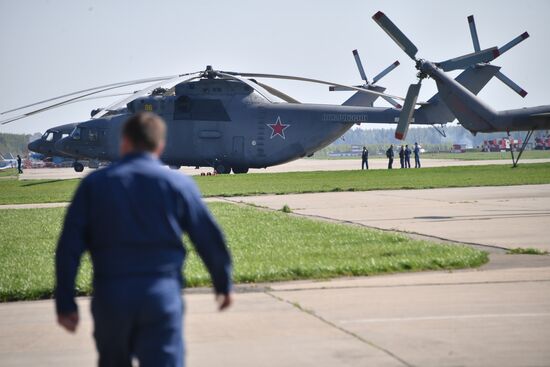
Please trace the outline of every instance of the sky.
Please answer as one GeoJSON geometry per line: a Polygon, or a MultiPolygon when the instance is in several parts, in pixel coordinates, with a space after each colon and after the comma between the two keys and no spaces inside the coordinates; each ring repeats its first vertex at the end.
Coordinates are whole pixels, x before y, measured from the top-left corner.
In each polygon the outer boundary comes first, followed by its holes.
{"type": "MultiPolygon", "coordinates": [[[[207,64],[219,70],[297,75],[355,85],[361,82],[351,51],[358,48],[367,74],[371,78],[397,59],[402,65],[379,82],[392,94],[404,96],[409,84],[417,82],[414,64],[370,17],[380,9],[419,47],[418,57],[440,62],[473,51],[467,20],[468,15],[474,14],[482,48],[500,46],[527,30],[531,37],[493,62],[502,67],[502,71],[530,93],[523,99],[497,80],[492,80],[479,96],[497,110],[549,104],[550,74],[548,70],[550,31],[550,1],[479,1],[365,1],[286,0],[270,1],[204,1],[165,0],[151,1],[125,0],[114,1],[34,0],[22,1],[0,0],[0,111],[81,89],[115,82],[203,70],[207,64]]],[[[112,98],[78,103],[5,125],[0,126],[0,132],[19,133],[43,132],[51,126],[88,120],[91,109],[109,104],[117,100],[112,98]]],[[[350,92],[329,92],[326,86],[288,81],[272,80],[270,84],[302,102],[340,104],[349,96],[350,92]]],[[[436,92],[435,83],[427,79],[423,84],[419,100],[426,100],[436,92]]],[[[386,106],[381,100],[377,105],[386,106]]]]}

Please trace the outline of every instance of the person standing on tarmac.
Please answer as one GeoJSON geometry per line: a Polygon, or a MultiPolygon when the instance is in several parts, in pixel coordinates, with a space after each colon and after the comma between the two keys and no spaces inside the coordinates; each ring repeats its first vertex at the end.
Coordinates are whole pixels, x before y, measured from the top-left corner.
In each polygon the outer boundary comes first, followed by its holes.
{"type": "Polygon", "coordinates": [[[203,201],[193,180],[185,175],[164,168],[159,159],[165,145],[166,125],[160,117],[151,113],[141,112],[130,117],[123,126],[120,146],[121,160],[84,178],[78,188],[67,212],[56,252],[56,280],[55,299],[58,324],[73,334],[79,322],[79,314],[75,298],[75,280],[82,254],[87,250],[92,258],[94,295],[90,304],[94,321],[94,336],[99,356],[99,366],[131,366],[134,359],[142,366],[184,366],[183,336],[182,267],[186,253],[182,241],[182,234],[187,234],[211,276],[220,311],[232,305],[231,259],[223,234],[203,201]]]}
{"type": "Polygon", "coordinates": [[[394,157],[393,145],[390,145],[389,149],[386,151],[386,155],[388,159],[388,169],[392,169],[392,168],[394,157]]]}
{"type": "Polygon", "coordinates": [[[405,168],[405,153],[404,146],[402,145],[399,151],[400,167],[401,169],[405,168]]]}
{"type": "Polygon", "coordinates": [[[22,159],[20,155],[18,153],[17,158],[17,163],[18,173],[21,174],[23,173],[22,166],[22,159]]]}
{"type": "Polygon", "coordinates": [[[366,166],[367,171],[369,169],[368,160],[368,154],[369,154],[368,150],[364,145],[362,152],[362,171],[366,166]]]}
{"type": "Polygon", "coordinates": [[[415,160],[415,168],[421,168],[420,159],[420,150],[419,146],[417,142],[415,142],[414,147],[414,151],[413,149],[415,160]]]}
{"type": "Polygon", "coordinates": [[[407,144],[405,147],[404,155],[405,153],[405,167],[407,168],[411,168],[410,159],[411,151],[408,146],[407,144]]]}

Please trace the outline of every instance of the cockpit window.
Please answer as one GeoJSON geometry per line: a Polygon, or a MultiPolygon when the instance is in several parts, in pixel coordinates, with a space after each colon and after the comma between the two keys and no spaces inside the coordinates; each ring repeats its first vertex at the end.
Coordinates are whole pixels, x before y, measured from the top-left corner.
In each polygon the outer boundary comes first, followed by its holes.
{"type": "Polygon", "coordinates": [[[75,128],[70,135],[73,140],[80,140],[81,130],[79,127],[75,127],[75,128]]]}
{"type": "Polygon", "coordinates": [[[52,132],[48,131],[44,133],[42,137],[43,140],[51,142],[52,141],[53,141],[54,134],[52,132]]]}
{"type": "Polygon", "coordinates": [[[97,141],[98,137],[98,133],[97,129],[89,129],[88,134],[88,140],[93,142],[97,141]]]}

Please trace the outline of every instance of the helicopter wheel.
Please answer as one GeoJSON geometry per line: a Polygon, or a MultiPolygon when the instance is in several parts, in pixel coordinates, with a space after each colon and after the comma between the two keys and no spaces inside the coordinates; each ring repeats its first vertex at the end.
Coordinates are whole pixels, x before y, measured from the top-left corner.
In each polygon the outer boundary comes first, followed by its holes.
{"type": "Polygon", "coordinates": [[[247,167],[233,167],[233,173],[236,174],[246,174],[248,172],[249,168],[247,167]]]}
{"type": "Polygon", "coordinates": [[[84,165],[82,163],[78,162],[74,162],[73,167],[76,173],[77,172],[83,172],[84,169],[84,165]]]}
{"type": "Polygon", "coordinates": [[[219,164],[214,167],[216,173],[221,174],[228,174],[231,172],[231,168],[226,166],[222,164],[219,164]]]}

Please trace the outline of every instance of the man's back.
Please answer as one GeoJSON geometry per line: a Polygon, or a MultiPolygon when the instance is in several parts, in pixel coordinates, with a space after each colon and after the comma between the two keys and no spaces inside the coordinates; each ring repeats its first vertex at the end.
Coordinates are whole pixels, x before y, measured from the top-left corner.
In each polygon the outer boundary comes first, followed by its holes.
{"type": "Polygon", "coordinates": [[[75,331],[79,317],[75,299],[75,280],[83,251],[90,251],[94,270],[94,294],[92,300],[92,312],[94,319],[94,333],[100,366],[129,366],[134,357],[138,359],[141,366],[182,366],[184,358],[182,331],[183,304],[181,297],[181,269],[185,255],[181,239],[184,232],[188,235],[211,276],[216,294],[220,298],[219,310],[227,308],[231,303],[231,259],[222,233],[202,200],[193,180],[163,167],[158,159],[165,145],[165,124],[160,117],[150,113],[139,113],[129,118],[123,126],[120,149],[123,159],[107,168],[92,173],[81,182],[68,209],[56,253],[56,307],[59,323],[69,331],[75,331]]]}

